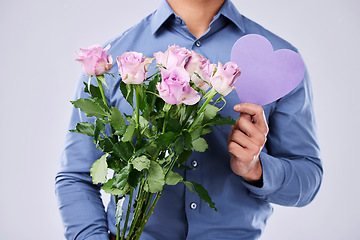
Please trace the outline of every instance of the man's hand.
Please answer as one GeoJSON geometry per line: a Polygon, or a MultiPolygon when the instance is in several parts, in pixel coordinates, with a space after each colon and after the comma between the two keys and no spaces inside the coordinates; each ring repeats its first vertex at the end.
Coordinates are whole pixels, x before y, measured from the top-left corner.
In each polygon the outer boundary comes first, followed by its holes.
{"type": "Polygon", "coordinates": [[[260,180],[262,175],[262,167],[260,162],[259,155],[266,141],[268,130],[268,126],[266,122],[265,115],[262,107],[254,104],[247,103],[243,103],[234,106],[234,110],[240,113],[240,117],[237,121],[236,125],[232,126],[231,132],[229,133],[228,140],[228,150],[230,154],[230,165],[233,172],[238,175],[244,178],[244,180],[250,183],[254,183],[260,180]]]}

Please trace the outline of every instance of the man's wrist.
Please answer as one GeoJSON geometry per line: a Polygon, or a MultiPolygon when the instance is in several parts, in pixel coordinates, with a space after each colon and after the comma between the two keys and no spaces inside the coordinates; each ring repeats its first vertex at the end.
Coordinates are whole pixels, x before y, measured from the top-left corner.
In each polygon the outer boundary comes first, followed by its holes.
{"type": "Polygon", "coordinates": [[[254,167],[248,172],[242,176],[245,181],[250,184],[257,187],[262,187],[263,185],[263,177],[262,179],[263,174],[262,167],[260,159],[259,159],[254,167]]]}

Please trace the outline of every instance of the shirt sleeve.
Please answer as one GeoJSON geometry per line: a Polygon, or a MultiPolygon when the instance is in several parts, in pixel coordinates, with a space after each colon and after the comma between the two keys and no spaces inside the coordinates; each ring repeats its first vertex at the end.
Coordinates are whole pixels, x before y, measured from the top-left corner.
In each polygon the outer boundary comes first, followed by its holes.
{"type": "Polygon", "coordinates": [[[319,189],[322,179],[323,172],[320,155],[316,131],[316,127],[312,102],[312,91],[308,75],[306,71],[303,81],[290,93],[278,101],[275,108],[268,121],[269,129],[268,139],[264,148],[260,155],[263,172],[263,187],[257,187],[249,184],[244,181],[244,185],[248,188],[251,194],[256,197],[277,204],[287,206],[304,206],[312,201],[319,189]]]}
{"type": "MultiPolygon", "coordinates": [[[[66,136],[65,143],[60,162],[60,170],[56,177],[55,186],[55,190],[58,201],[59,208],[65,230],[65,235],[66,239],[86,239],[109,240],[106,213],[101,198],[100,187],[93,184],[89,171],[94,161],[101,157],[102,152],[96,149],[91,137],[77,133],[68,132],[66,136]]],[[[87,121],[93,123],[95,119],[86,117],[79,109],[73,108],[69,126],[69,130],[74,129],[77,123],[87,121]]],[[[76,89],[75,99],[88,97],[83,91],[83,82],[88,80],[85,78],[80,80],[76,89]]]]}

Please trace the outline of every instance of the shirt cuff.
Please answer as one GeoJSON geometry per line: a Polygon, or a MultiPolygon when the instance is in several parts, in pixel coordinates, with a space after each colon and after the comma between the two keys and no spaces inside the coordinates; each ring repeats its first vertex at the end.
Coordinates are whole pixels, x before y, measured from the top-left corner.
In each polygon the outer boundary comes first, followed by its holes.
{"type": "Polygon", "coordinates": [[[105,233],[101,234],[95,234],[85,238],[84,240],[109,240],[109,235],[105,233]]]}
{"type": "Polygon", "coordinates": [[[244,184],[254,196],[265,197],[281,188],[285,178],[285,173],[284,166],[281,159],[275,158],[265,153],[261,152],[260,155],[260,159],[262,167],[262,171],[263,187],[257,187],[248,183],[244,179],[243,182],[244,184]]]}

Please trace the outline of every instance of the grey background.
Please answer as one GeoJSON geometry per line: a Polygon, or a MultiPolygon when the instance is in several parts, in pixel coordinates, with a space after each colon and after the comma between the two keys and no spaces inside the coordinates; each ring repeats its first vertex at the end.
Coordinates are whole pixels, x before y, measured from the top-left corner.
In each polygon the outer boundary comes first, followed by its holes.
{"type": "MultiPolygon", "coordinates": [[[[53,1],[37,0],[33,1],[19,0],[8,1],[0,0],[0,72],[1,76],[0,95],[0,181],[2,190],[0,200],[0,239],[8,240],[23,239],[63,239],[63,231],[54,193],[54,179],[70,115],[71,105],[69,101],[73,95],[75,84],[80,72],[80,65],[74,61],[74,50],[97,43],[102,43],[118,35],[157,8],[161,0],[150,1],[142,0],[125,1],[115,0],[65,0],[53,1]]],[[[360,193],[357,174],[360,166],[357,151],[359,143],[359,109],[360,29],[359,0],[307,0],[299,1],[277,0],[233,0],[240,12],[289,41],[300,50],[309,69],[312,80],[319,133],[325,172],[323,185],[316,199],[308,206],[300,209],[275,206],[275,211],[261,240],[360,239],[359,220],[359,202],[360,193]]]]}

